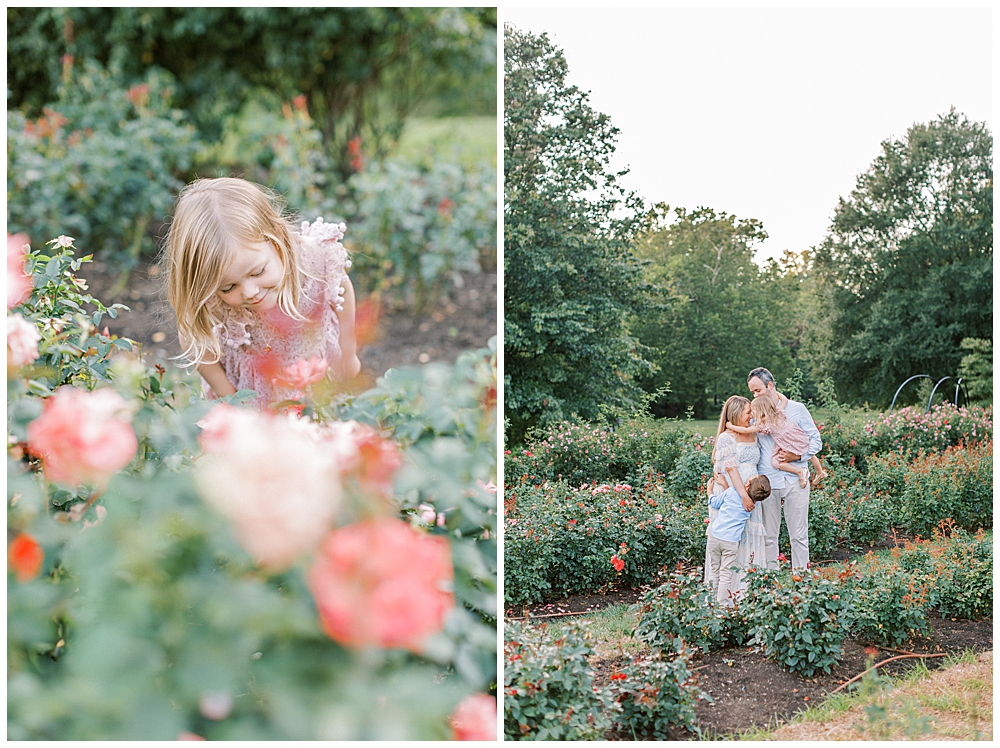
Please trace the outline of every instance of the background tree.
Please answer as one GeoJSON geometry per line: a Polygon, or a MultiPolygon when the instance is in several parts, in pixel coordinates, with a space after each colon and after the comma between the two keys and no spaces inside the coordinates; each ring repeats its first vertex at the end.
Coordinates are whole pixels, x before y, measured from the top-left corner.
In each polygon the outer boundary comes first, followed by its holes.
{"type": "Polygon", "coordinates": [[[912,374],[925,373],[937,378],[956,374],[963,354],[960,344],[967,336],[992,341],[993,183],[991,134],[984,123],[973,123],[953,109],[932,122],[912,126],[904,139],[883,141],[881,154],[859,180],[848,198],[839,201],[828,237],[816,252],[816,267],[821,285],[822,314],[827,323],[822,366],[846,401],[887,405],[899,384],[912,374]]]}
{"type": "Polygon", "coordinates": [[[466,114],[495,112],[496,9],[449,8],[8,8],[8,107],[24,108],[30,117],[52,99],[66,67],[90,57],[127,80],[142,78],[151,66],[168,70],[180,84],[174,104],[191,112],[193,121],[208,140],[219,137],[223,117],[238,110],[254,86],[264,86],[288,100],[303,94],[310,114],[323,135],[325,150],[345,180],[352,172],[359,141],[379,160],[400,136],[406,118],[435,96],[444,98],[453,115],[463,100],[466,114]]]}
{"type": "Polygon", "coordinates": [[[988,340],[972,338],[966,338],[961,342],[960,346],[964,354],[961,359],[958,373],[964,380],[968,396],[971,401],[985,404],[992,403],[993,399],[992,352],[992,341],[988,340]]]}
{"type": "Polygon", "coordinates": [[[635,330],[642,343],[651,349],[659,371],[643,380],[643,387],[651,393],[668,382],[670,390],[652,404],[656,415],[678,416],[691,406],[697,418],[711,417],[729,395],[746,393],[746,373],[756,366],[766,365],[780,379],[791,374],[793,343],[800,331],[795,330],[799,261],[793,254],[760,268],[752,261],[756,246],[767,237],[761,222],[703,208],[692,211],[676,207],[674,222],[667,224],[669,208],[660,208],[660,223],[637,242],[636,254],[648,262],[647,273],[660,307],[643,311],[635,330]]]}
{"type": "Polygon", "coordinates": [[[606,116],[589,107],[587,94],[566,83],[568,68],[564,56],[544,35],[536,36],[506,26],[505,31],[505,109],[504,113],[505,225],[505,410],[509,423],[507,438],[516,443],[531,426],[575,414],[585,418],[597,417],[602,406],[635,404],[640,391],[633,378],[650,370],[628,325],[628,320],[645,306],[640,266],[629,249],[642,221],[639,199],[623,192],[609,166],[618,131],[606,116]]]}

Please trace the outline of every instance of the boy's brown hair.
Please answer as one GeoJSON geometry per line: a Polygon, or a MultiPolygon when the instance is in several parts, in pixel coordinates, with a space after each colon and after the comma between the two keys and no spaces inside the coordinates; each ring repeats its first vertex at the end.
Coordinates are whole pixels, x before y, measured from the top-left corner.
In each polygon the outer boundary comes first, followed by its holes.
{"type": "Polygon", "coordinates": [[[766,475],[757,475],[750,479],[748,490],[748,495],[755,503],[767,499],[771,493],[771,485],[769,480],[766,475]]]}

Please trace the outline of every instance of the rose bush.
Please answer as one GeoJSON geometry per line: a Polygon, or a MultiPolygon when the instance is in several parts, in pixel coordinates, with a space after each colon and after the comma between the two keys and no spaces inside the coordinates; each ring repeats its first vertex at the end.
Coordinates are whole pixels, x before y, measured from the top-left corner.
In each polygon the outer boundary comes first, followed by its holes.
{"type": "Polygon", "coordinates": [[[466,697],[496,693],[496,497],[486,486],[495,476],[496,412],[483,398],[495,381],[495,349],[466,354],[457,365],[393,372],[365,394],[300,400],[301,417],[269,417],[239,406],[254,393],[239,393],[214,406],[203,399],[197,379],[170,368],[150,367],[130,354],[128,342],[97,332],[101,316],[114,312],[84,294],[71,246],[57,246],[49,257],[31,251],[25,260],[34,287],[28,300],[14,310],[39,330],[39,357],[8,380],[8,736],[14,739],[445,739],[455,736],[453,718],[466,697]],[[49,436],[74,425],[62,409],[68,399],[88,420],[74,426],[86,436],[98,428],[130,429],[135,455],[114,473],[112,459],[78,465],[45,440],[47,412],[61,416],[49,436]],[[395,530],[371,535],[357,566],[334,566],[334,581],[311,587],[311,569],[325,568],[325,541],[361,532],[374,524],[395,530]],[[355,632],[369,626],[375,637],[345,644],[332,637],[324,621],[324,609],[355,632]],[[427,527],[416,514],[421,503],[445,518],[427,527]]]}

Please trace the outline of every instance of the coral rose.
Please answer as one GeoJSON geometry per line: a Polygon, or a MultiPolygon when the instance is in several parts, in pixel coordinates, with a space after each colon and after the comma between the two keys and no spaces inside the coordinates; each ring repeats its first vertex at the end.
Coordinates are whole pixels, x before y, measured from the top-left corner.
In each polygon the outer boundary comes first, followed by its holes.
{"type": "Polygon", "coordinates": [[[201,443],[205,453],[198,461],[195,476],[197,486],[207,504],[230,521],[237,539],[262,566],[274,570],[287,569],[298,557],[315,550],[332,525],[342,494],[340,471],[341,456],[335,443],[327,439],[317,424],[291,416],[279,416],[221,404],[216,406],[200,424],[203,428],[201,443]]]}
{"type": "Polygon", "coordinates": [[[7,372],[15,371],[35,361],[39,356],[38,343],[42,339],[34,323],[25,320],[21,314],[13,314],[7,316],[7,372]]]}
{"type": "Polygon", "coordinates": [[[456,740],[471,741],[497,741],[497,705],[495,697],[484,694],[475,694],[467,697],[460,702],[451,720],[456,740]]]}
{"type": "Polygon", "coordinates": [[[7,234],[7,308],[10,309],[24,302],[30,296],[32,285],[30,276],[26,275],[24,269],[26,248],[29,242],[27,235],[23,234],[8,235],[7,234]]]}
{"type": "Polygon", "coordinates": [[[274,378],[275,383],[283,387],[294,389],[302,389],[323,379],[328,368],[328,363],[325,358],[315,357],[307,360],[303,359],[281,370],[274,378]]]}
{"type": "Polygon", "coordinates": [[[19,582],[25,582],[37,577],[40,573],[44,559],[44,551],[34,538],[29,535],[23,533],[16,536],[8,548],[8,568],[13,570],[19,582]]]}
{"type": "Polygon", "coordinates": [[[428,637],[442,630],[447,613],[454,607],[454,598],[449,588],[454,577],[449,544],[445,538],[420,532],[399,519],[381,518],[350,525],[329,533],[308,576],[309,586],[316,601],[324,629],[335,640],[347,646],[360,647],[371,645],[386,648],[401,647],[420,654],[428,637]]]}
{"type": "Polygon", "coordinates": [[[41,458],[46,477],[50,480],[70,485],[89,484],[102,489],[113,475],[130,463],[137,451],[138,443],[130,423],[131,418],[126,401],[114,390],[104,389],[87,392],[68,385],[60,388],[45,401],[42,415],[29,424],[27,430],[29,450],[41,458]]]}

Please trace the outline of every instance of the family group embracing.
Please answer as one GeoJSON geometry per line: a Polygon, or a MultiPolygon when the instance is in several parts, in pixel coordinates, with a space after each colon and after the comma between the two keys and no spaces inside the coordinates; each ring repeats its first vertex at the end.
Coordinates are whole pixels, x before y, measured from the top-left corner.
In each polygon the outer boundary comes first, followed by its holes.
{"type": "Polygon", "coordinates": [[[714,588],[719,602],[728,606],[743,591],[745,570],[752,565],[776,564],[778,557],[778,540],[782,511],[789,531],[792,568],[809,566],[808,517],[810,493],[809,462],[817,469],[811,485],[817,485],[826,475],[816,455],[823,448],[819,432],[805,405],[778,393],[771,372],[762,367],[750,371],[747,381],[753,400],[735,394],[727,400],[721,412],[713,453],[713,474],[708,483],[709,515],[705,569],[705,582],[714,588]]]}

